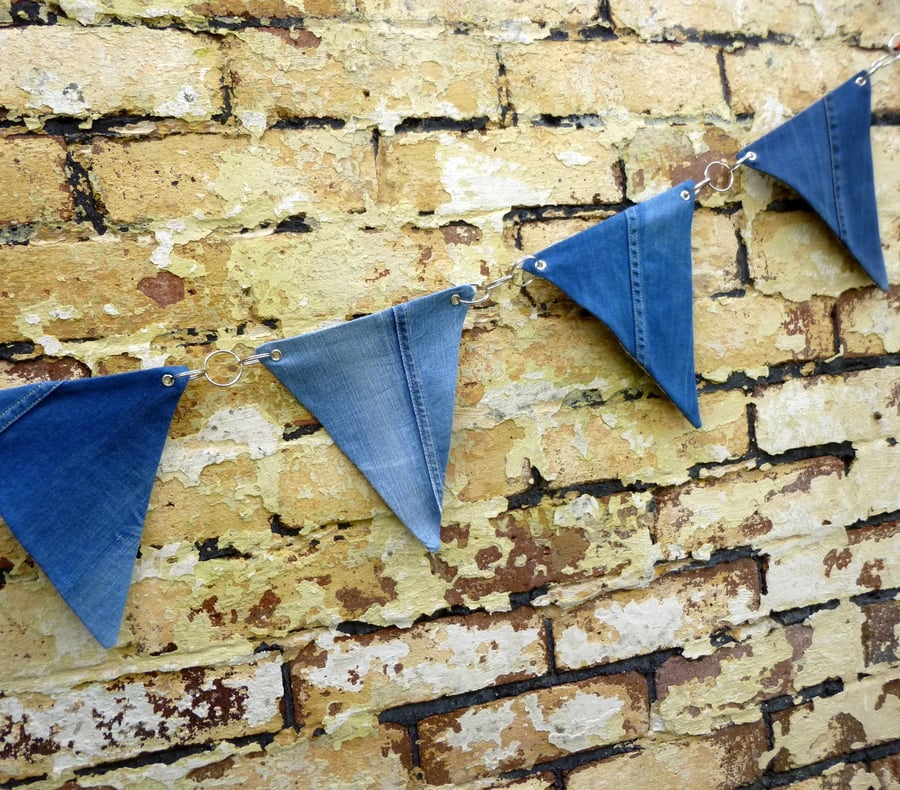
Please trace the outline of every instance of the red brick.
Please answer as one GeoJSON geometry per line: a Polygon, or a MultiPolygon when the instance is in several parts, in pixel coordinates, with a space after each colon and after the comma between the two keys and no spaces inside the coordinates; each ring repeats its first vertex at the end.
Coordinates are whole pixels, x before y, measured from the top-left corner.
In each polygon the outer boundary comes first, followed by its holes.
{"type": "Polygon", "coordinates": [[[862,606],[864,618],[862,629],[862,641],[865,654],[865,661],[867,666],[890,663],[900,661],[900,600],[895,599],[862,606]]]}

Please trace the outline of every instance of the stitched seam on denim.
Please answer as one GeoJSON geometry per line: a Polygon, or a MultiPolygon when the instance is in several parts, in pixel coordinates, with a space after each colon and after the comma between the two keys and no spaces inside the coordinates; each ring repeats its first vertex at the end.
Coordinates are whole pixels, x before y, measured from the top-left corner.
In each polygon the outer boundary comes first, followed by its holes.
{"type": "Polygon", "coordinates": [[[438,508],[441,509],[440,477],[435,465],[436,452],[433,440],[433,434],[420,387],[421,378],[416,361],[412,343],[410,338],[408,318],[405,305],[401,304],[396,306],[392,311],[405,376],[419,435],[425,458],[429,479],[438,508]]]}
{"type": "Polygon", "coordinates": [[[24,395],[4,410],[0,415],[0,434],[41,402],[59,387],[63,382],[53,382],[52,385],[46,388],[31,389],[24,395]]]}
{"type": "Polygon", "coordinates": [[[833,196],[838,226],[838,235],[842,240],[846,238],[845,222],[839,184],[841,176],[838,172],[840,159],[839,158],[840,153],[837,149],[836,137],[833,133],[834,127],[833,115],[829,98],[826,94],[823,101],[826,117],[826,124],[829,140],[829,151],[833,190],[833,196]]]}
{"type": "Polygon", "coordinates": [[[630,276],[632,308],[635,342],[635,358],[641,366],[646,366],[647,358],[646,318],[640,256],[639,231],[639,224],[626,210],[625,215],[628,240],[629,272],[630,276]]]}

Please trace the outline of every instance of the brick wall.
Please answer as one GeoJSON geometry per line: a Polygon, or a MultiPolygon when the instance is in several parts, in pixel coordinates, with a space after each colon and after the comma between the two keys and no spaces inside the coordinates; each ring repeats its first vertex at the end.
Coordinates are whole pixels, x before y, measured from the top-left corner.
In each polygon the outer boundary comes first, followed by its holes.
{"type": "MultiPolygon", "coordinates": [[[[693,430],[601,325],[546,282],[504,291],[469,314],[463,339],[441,551],[431,557],[403,529],[314,419],[260,366],[228,391],[193,382],[179,406],[155,485],[118,647],[105,652],[84,631],[4,525],[0,524],[0,781],[12,787],[509,788],[527,790],[653,787],[899,787],[900,756],[900,288],[885,294],[872,286],[798,197],[764,176],[744,171],[730,193],[702,193],[693,231],[696,355],[703,429],[693,430]]],[[[453,284],[501,275],[512,261],[657,193],[755,139],[865,67],[900,24],[891,0],[842,0],[834,3],[524,0],[491,3],[383,0],[0,1],[0,387],[173,364],[197,366],[212,348],[250,353],[259,343],[375,311],[453,284]]],[[[900,283],[900,91],[897,66],[875,77],[872,139],[882,235],[891,283],[900,283]]]]}

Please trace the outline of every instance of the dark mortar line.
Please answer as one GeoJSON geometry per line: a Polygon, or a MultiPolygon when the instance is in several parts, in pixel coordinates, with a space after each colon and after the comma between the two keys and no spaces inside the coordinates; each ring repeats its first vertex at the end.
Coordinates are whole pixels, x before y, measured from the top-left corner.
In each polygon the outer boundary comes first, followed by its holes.
{"type": "Polygon", "coordinates": [[[159,764],[171,765],[180,760],[202,754],[214,752],[217,746],[223,743],[229,743],[237,749],[250,745],[257,745],[264,750],[274,741],[275,733],[261,733],[261,734],[245,736],[189,746],[178,747],[152,752],[143,753],[130,758],[97,763],[73,770],[74,775],[80,777],[89,777],[98,771],[103,774],[126,769],[140,769],[159,764]]]}
{"type": "Polygon", "coordinates": [[[732,103],[732,94],[726,70],[725,58],[723,49],[719,48],[716,53],[716,56],[723,99],[726,105],[730,108],[732,103]]]}
{"type": "Polygon", "coordinates": [[[852,524],[846,526],[845,529],[849,531],[857,530],[868,527],[875,527],[893,523],[900,522],[900,510],[894,510],[872,515],[868,518],[860,519],[852,524]]]}
{"type": "Polygon", "coordinates": [[[274,230],[275,233],[309,233],[314,230],[307,222],[307,216],[305,212],[294,216],[289,216],[279,221],[274,230]]]}
{"type": "Polygon", "coordinates": [[[545,617],[542,622],[545,639],[545,647],[548,670],[547,675],[552,678],[559,678],[559,672],[556,660],[556,647],[555,636],[553,630],[553,619],[549,617],[545,617]]]}
{"type": "MultiPolygon", "coordinates": [[[[772,44],[790,46],[795,43],[795,39],[792,35],[769,32],[766,36],[749,34],[705,31],[694,28],[686,28],[680,25],[665,28],[663,36],[677,37],[679,43],[696,43],[701,45],[723,49],[732,49],[736,47],[758,47],[763,44],[772,44]]],[[[664,43],[670,39],[663,39],[664,43]]]]}
{"type": "MultiPolygon", "coordinates": [[[[570,219],[593,219],[590,215],[599,213],[608,214],[616,214],[634,206],[634,201],[626,200],[617,203],[562,204],[543,206],[522,206],[514,207],[503,216],[503,222],[522,223],[552,222],[570,219]],[[590,216],[581,216],[586,214],[590,216]]],[[[599,222],[609,217],[603,216],[595,220],[599,222]]]]}
{"type": "Polygon", "coordinates": [[[198,561],[202,562],[220,559],[251,559],[253,555],[239,551],[230,543],[223,548],[219,547],[219,537],[213,537],[205,540],[195,542],[194,545],[198,552],[198,561]]]}
{"type": "Polygon", "coordinates": [[[61,137],[68,142],[81,143],[87,142],[96,137],[106,137],[131,140],[146,139],[149,135],[136,136],[123,134],[116,131],[117,127],[132,125],[149,122],[155,124],[179,119],[160,116],[144,115],[106,115],[98,118],[88,119],[60,116],[49,118],[42,122],[42,133],[51,136],[61,137]],[[91,124],[87,128],[82,125],[87,121],[91,124]]]}
{"type": "MultiPolygon", "coordinates": [[[[718,550],[711,553],[707,560],[695,560],[682,565],[678,565],[667,572],[667,575],[677,575],[685,573],[714,568],[720,565],[746,559],[751,559],[758,563],[764,555],[759,549],[750,545],[732,547],[718,550]]],[[[665,567],[673,563],[664,560],[655,563],[655,567],[665,567]]]]}
{"type": "Polygon", "coordinates": [[[835,300],[831,306],[829,315],[831,323],[833,335],[832,351],[834,356],[841,355],[843,351],[843,344],[842,339],[838,300],[835,300]]]}
{"type": "Polygon", "coordinates": [[[900,125],[900,112],[887,112],[875,113],[872,114],[871,123],[872,126],[895,126],[900,125]]]}
{"type": "Polygon", "coordinates": [[[618,34],[611,28],[603,24],[587,26],[582,27],[577,30],[578,36],[582,41],[615,41],[619,39],[618,34]]]}
{"type": "Polygon", "coordinates": [[[517,125],[518,119],[512,99],[508,83],[506,81],[507,69],[502,57],[502,50],[501,46],[495,46],[495,58],[497,62],[496,82],[497,88],[498,116],[501,129],[517,125]]]}
{"type": "Polygon", "coordinates": [[[421,769],[421,755],[419,743],[418,722],[413,722],[406,725],[406,729],[410,744],[411,761],[413,768],[421,769]]]}
{"type": "Polygon", "coordinates": [[[487,130],[490,119],[486,116],[478,116],[466,119],[456,119],[444,116],[436,116],[434,117],[411,117],[405,118],[394,127],[394,132],[398,134],[435,132],[436,131],[458,132],[462,133],[487,130]]]}
{"type": "Polygon", "coordinates": [[[12,342],[0,343],[0,360],[13,363],[17,362],[15,356],[30,356],[34,354],[35,350],[35,344],[31,341],[10,341],[12,342]]]}
{"type": "Polygon", "coordinates": [[[294,441],[306,436],[314,434],[323,429],[322,423],[312,422],[308,424],[300,426],[285,426],[282,433],[283,440],[288,441],[294,441]]]}
{"type": "Polygon", "coordinates": [[[12,18],[12,27],[20,27],[30,25],[44,26],[57,24],[58,16],[56,13],[49,11],[47,7],[42,3],[29,0],[14,0],[10,8],[10,14],[12,18]],[[47,20],[41,18],[41,11],[46,12],[47,20]]]}
{"type": "Polygon", "coordinates": [[[346,124],[346,120],[341,118],[325,116],[302,116],[292,117],[281,117],[269,128],[273,129],[286,130],[327,129],[338,130],[345,128],[346,124]]]}
{"type": "Polygon", "coordinates": [[[396,723],[404,726],[437,715],[442,715],[466,708],[521,695],[527,693],[589,680],[632,672],[637,672],[647,677],[648,673],[655,673],[660,665],[670,658],[683,652],[680,648],[661,650],[608,663],[572,670],[559,671],[552,674],[548,672],[536,677],[446,696],[432,700],[411,703],[384,710],[378,716],[379,723],[396,723]]]}
{"type": "Polygon", "coordinates": [[[736,298],[743,298],[746,294],[746,288],[741,287],[727,291],[716,292],[709,294],[709,299],[736,298]]]}
{"type": "Polygon", "coordinates": [[[850,601],[860,607],[897,600],[900,596],[900,586],[893,588],[885,588],[864,593],[855,596],[851,596],[850,601]]]}
{"type": "Polygon", "coordinates": [[[519,769],[501,773],[499,778],[506,781],[522,779],[537,774],[551,772],[556,776],[565,779],[565,774],[575,769],[590,763],[597,762],[620,755],[643,750],[636,739],[568,754],[560,758],[535,764],[528,768],[519,769]]]}
{"type": "Polygon", "coordinates": [[[291,673],[291,665],[287,662],[282,662],[281,667],[281,673],[283,689],[282,714],[285,728],[291,728],[296,732],[300,732],[300,727],[297,721],[295,711],[291,673]]]}
{"type": "Polygon", "coordinates": [[[872,763],[895,755],[900,754],[900,738],[886,743],[854,750],[841,755],[823,760],[793,769],[777,772],[769,769],[766,774],[753,783],[741,786],[742,790],[762,790],[789,785],[805,779],[821,775],[826,771],[841,764],[872,763]]]}
{"type": "Polygon", "coordinates": [[[543,113],[531,119],[531,125],[535,127],[564,128],[574,128],[578,129],[591,128],[600,128],[606,125],[600,116],[595,113],[572,114],[566,115],[556,115],[543,113]]]}
{"type": "Polygon", "coordinates": [[[610,0],[599,0],[597,7],[597,15],[598,23],[602,23],[608,26],[612,29],[614,29],[614,24],[612,18],[610,4],[610,0]]]}
{"type": "Polygon", "coordinates": [[[544,585],[524,591],[509,593],[510,611],[514,611],[524,606],[532,606],[535,599],[547,594],[549,590],[549,583],[544,585]]]}
{"type": "Polygon", "coordinates": [[[813,615],[821,611],[838,609],[841,602],[839,598],[834,598],[822,603],[817,603],[806,606],[777,611],[773,611],[769,613],[769,617],[783,626],[788,626],[803,622],[813,615]]]}
{"type": "Polygon", "coordinates": [[[508,504],[507,511],[525,509],[539,505],[546,498],[563,498],[570,494],[587,494],[599,499],[603,499],[621,493],[638,493],[651,490],[654,486],[638,481],[627,484],[617,479],[611,479],[578,483],[556,488],[551,486],[545,481],[536,467],[532,467],[531,474],[535,481],[527,490],[506,496],[508,504]]]}
{"type": "Polygon", "coordinates": [[[748,246],[741,230],[739,227],[735,227],[735,235],[737,243],[737,247],[735,259],[737,267],[739,281],[742,285],[749,286],[753,286],[755,282],[750,270],[748,246]]]}
{"type": "Polygon", "coordinates": [[[99,211],[88,171],[77,161],[72,150],[66,150],[65,173],[70,189],[74,209],[73,218],[76,223],[89,222],[98,235],[104,235],[106,231],[105,219],[99,211]]]}

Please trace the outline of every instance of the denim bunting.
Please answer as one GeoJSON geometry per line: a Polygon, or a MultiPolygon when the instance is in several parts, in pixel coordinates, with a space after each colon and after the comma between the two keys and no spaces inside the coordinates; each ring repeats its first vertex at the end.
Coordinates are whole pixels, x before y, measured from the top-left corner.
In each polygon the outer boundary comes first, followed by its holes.
{"type": "Polygon", "coordinates": [[[755,157],[744,162],[750,167],[768,174],[788,185],[801,195],[828,225],[857,261],[882,290],[889,287],[879,234],[870,134],[871,112],[871,81],[866,72],[861,72],[817,102],[741,151],[740,157],[751,152],[755,157]]]}
{"type": "Polygon", "coordinates": [[[185,371],[183,367],[168,367],[94,378],[39,383],[0,391],[0,514],[23,547],[34,559],[78,617],[104,648],[110,648],[117,640],[153,483],[174,411],[188,379],[174,379],[171,386],[163,386],[162,377],[185,371]]]}
{"type": "Polygon", "coordinates": [[[343,324],[260,346],[256,353],[281,352],[262,362],[322,424],[340,449],[357,466],[395,514],[431,552],[439,548],[444,480],[448,461],[456,387],[460,338],[467,307],[452,301],[454,295],[471,300],[475,288],[466,285],[431,294],[343,324]]]}
{"type": "Polygon", "coordinates": [[[551,246],[526,260],[522,267],[528,272],[548,279],[610,328],[634,360],[649,373],[695,427],[700,421],[694,362],[692,287],[691,232],[694,207],[693,182],[688,181],[551,246]]]}

